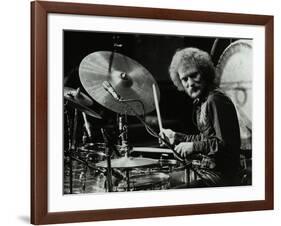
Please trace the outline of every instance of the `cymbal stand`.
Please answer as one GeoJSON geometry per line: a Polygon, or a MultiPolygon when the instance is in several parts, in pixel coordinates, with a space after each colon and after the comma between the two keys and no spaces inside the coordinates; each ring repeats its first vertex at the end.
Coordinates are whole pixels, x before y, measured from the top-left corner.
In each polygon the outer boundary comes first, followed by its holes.
{"type": "Polygon", "coordinates": [[[107,163],[107,188],[108,192],[112,192],[113,190],[112,175],[111,158],[113,148],[110,142],[109,141],[108,137],[105,130],[102,128],[101,130],[104,141],[106,145],[106,149],[107,163]]]}
{"type": "Polygon", "coordinates": [[[73,160],[77,161],[84,164],[86,167],[86,168],[83,173],[85,174],[85,178],[84,178],[86,181],[86,176],[88,168],[97,170],[97,169],[90,166],[89,166],[87,162],[74,157],[73,152],[74,154],[77,150],[77,135],[78,117],[78,110],[76,107],[74,111],[73,127],[71,143],[71,146],[69,150],[69,156],[70,174],[69,178],[70,184],[70,194],[74,193],[73,192],[73,160]]]}
{"type": "Polygon", "coordinates": [[[108,71],[110,74],[112,66],[112,64],[114,59],[114,55],[116,51],[117,53],[117,49],[122,47],[123,46],[119,41],[120,37],[117,35],[113,35],[113,49],[110,56],[109,63],[108,71]]]}
{"type": "Polygon", "coordinates": [[[68,101],[66,101],[64,105],[64,113],[66,117],[67,133],[67,137],[68,143],[67,150],[69,151],[71,147],[72,142],[71,139],[71,133],[70,128],[71,128],[69,112],[67,108],[68,101]]]}
{"type": "Polygon", "coordinates": [[[73,128],[72,138],[72,142],[71,147],[69,151],[70,151],[70,158],[69,162],[70,166],[70,176],[69,180],[70,182],[70,194],[74,193],[73,192],[73,156],[72,154],[75,150],[76,152],[76,137],[78,121],[78,111],[75,107],[74,115],[73,128]]]}
{"type": "Polygon", "coordinates": [[[127,115],[125,114],[117,114],[118,133],[119,134],[118,137],[120,139],[118,139],[120,147],[118,155],[122,155],[124,152],[126,157],[129,157],[129,152],[130,148],[128,140],[128,130],[127,119],[127,115]]]}

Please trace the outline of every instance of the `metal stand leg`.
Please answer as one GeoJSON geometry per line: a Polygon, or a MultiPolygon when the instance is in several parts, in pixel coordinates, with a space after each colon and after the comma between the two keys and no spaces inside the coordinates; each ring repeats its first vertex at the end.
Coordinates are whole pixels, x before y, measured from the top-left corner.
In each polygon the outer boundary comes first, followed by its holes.
{"type": "Polygon", "coordinates": [[[107,188],[108,192],[112,192],[113,191],[112,176],[111,158],[112,152],[112,146],[109,140],[109,138],[105,130],[102,128],[101,130],[103,138],[106,144],[106,148],[107,162],[107,188]]]}
{"type": "Polygon", "coordinates": [[[76,135],[78,121],[77,123],[78,110],[76,109],[75,109],[74,116],[73,132],[72,139],[72,144],[70,150],[71,154],[70,152],[70,194],[73,194],[73,167],[72,152],[75,151],[76,151],[76,135]]]}
{"type": "Polygon", "coordinates": [[[107,167],[108,165],[107,170],[107,188],[108,192],[112,192],[113,190],[112,179],[112,175],[111,160],[111,154],[110,156],[108,149],[107,151],[107,167]]]}

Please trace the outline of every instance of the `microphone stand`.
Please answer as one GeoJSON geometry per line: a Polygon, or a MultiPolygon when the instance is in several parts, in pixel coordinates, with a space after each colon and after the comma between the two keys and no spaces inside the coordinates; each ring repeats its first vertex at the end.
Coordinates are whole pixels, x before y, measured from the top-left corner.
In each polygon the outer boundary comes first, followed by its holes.
{"type": "MultiPolygon", "coordinates": [[[[145,122],[143,118],[138,115],[138,114],[134,109],[134,108],[129,105],[128,102],[131,102],[135,100],[125,100],[121,98],[119,101],[120,102],[126,105],[135,115],[140,122],[146,127],[159,139],[166,145],[167,145],[168,148],[172,150],[176,158],[181,162],[186,164],[188,162],[186,161],[180,157],[180,156],[174,149],[174,145],[173,145],[157,133],[156,133],[152,127],[145,122]]],[[[138,101],[137,99],[136,101],[138,101]]]]}
{"type": "Polygon", "coordinates": [[[69,177],[70,181],[70,194],[73,194],[73,162],[72,153],[75,152],[76,152],[76,147],[77,149],[76,142],[76,138],[77,130],[78,118],[77,120],[78,115],[78,111],[75,107],[74,116],[74,123],[73,127],[72,142],[70,150],[70,157],[69,161],[70,167],[70,173],[69,177]]]}
{"type": "Polygon", "coordinates": [[[106,144],[106,150],[107,160],[106,158],[107,164],[107,188],[108,192],[112,192],[113,191],[112,174],[111,160],[111,156],[113,151],[111,150],[113,149],[110,143],[105,130],[102,128],[101,130],[103,138],[106,144]]]}

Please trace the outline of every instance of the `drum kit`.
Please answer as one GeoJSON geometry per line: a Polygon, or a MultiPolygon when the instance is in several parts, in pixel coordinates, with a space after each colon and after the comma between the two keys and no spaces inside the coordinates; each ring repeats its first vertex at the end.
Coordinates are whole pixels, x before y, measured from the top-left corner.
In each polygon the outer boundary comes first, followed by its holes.
{"type": "MultiPolygon", "coordinates": [[[[183,165],[182,161],[173,150],[173,146],[164,139],[145,122],[144,115],[156,109],[155,98],[159,99],[160,95],[159,89],[156,82],[150,72],[137,62],[130,58],[115,51],[99,51],[87,55],[81,62],[79,68],[79,76],[82,87],[76,89],[68,87],[64,87],[65,110],[69,139],[65,149],[64,188],[64,194],[99,192],[127,191],[169,189],[170,172],[176,167],[183,165]],[[167,148],[135,148],[131,147],[128,141],[128,132],[127,115],[136,117],[152,135],[161,140],[165,144],[167,148]],[[87,117],[92,117],[97,120],[101,120],[104,118],[93,107],[94,101],[117,114],[117,119],[116,126],[118,130],[117,136],[119,140],[119,144],[114,144],[115,139],[109,136],[106,128],[101,128],[100,131],[104,142],[100,143],[93,142],[93,137],[90,124],[87,117]],[[81,140],[78,138],[80,134],[79,126],[80,121],[77,118],[83,116],[83,126],[85,130],[81,140]],[[158,154],[156,158],[149,158],[150,152],[158,154]],[[149,157],[142,157],[143,154],[149,157]]],[[[188,164],[183,163],[188,169],[188,164]]]]}

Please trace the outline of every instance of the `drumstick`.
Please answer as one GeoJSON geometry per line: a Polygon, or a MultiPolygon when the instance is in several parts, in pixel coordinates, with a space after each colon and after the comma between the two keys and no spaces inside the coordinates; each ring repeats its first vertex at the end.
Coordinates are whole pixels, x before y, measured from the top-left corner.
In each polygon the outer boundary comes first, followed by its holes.
{"type": "Polygon", "coordinates": [[[157,116],[159,127],[160,132],[162,132],[163,128],[162,123],[160,112],[158,100],[157,95],[155,84],[152,85],[153,91],[154,100],[156,109],[157,116]]]}
{"type": "Polygon", "coordinates": [[[87,119],[87,117],[85,113],[83,111],[82,113],[84,121],[85,125],[84,123],[86,131],[88,134],[89,138],[92,138],[90,127],[90,125],[87,119]]]}

